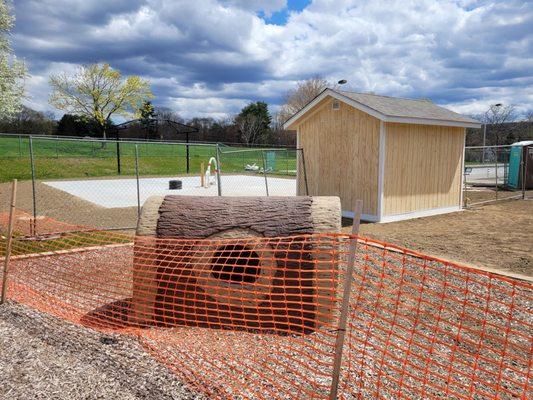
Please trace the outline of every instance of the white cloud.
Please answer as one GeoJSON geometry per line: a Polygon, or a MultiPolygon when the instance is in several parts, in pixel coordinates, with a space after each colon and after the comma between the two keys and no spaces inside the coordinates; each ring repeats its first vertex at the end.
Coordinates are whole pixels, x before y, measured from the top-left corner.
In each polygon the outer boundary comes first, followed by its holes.
{"type": "Polygon", "coordinates": [[[48,109],[46,84],[48,73],[82,63],[105,60],[126,73],[140,74],[152,80],[158,104],[176,108],[183,116],[232,114],[249,101],[264,100],[276,107],[283,92],[300,80],[318,73],[333,81],[343,78],[349,80],[348,89],[408,97],[426,97],[463,113],[476,113],[495,101],[516,104],[520,110],[531,109],[533,88],[533,3],[527,1],[421,0],[406,1],[378,0],[364,2],[353,0],[316,0],[301,12],[291,12],[286,26],[268,25],[257,13],[269,15],[286,7],[286,1],[198,0],[191,2],[178,2],[170,0],[118,1],[96,7],[94,2],[79,2],[80,7],[71,7],[66,0],[20,0],[15,3],[19,23],[14,38],[16,53],[26,58],[33,76],[28,85],[33,107],[48,109]]]}

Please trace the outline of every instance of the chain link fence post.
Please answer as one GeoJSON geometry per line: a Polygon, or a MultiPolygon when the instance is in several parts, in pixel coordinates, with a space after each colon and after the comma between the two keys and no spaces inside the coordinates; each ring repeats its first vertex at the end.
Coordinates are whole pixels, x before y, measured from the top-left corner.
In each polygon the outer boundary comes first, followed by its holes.
{"type": "Polygon", "coordinates": [[[299,151],[301,155],[302,165],[302,169],[304,177],[304,181],[306,193],[307,197],[309,195],[308,180],[307,181],[306,166],[304,152],[303,148],[301,149],[296,150],[299,151]]]}
{"type": "Polygon", "coordinates": [[[498,147],[495,147],[495,198],[497,201],[498,197],[498,147]]]}
{"type": "Polygon", "coordinates": [[[525,148],[521,150],[522,154],[520,154],[520,165],[522,168],[520,169],[522,181],[522,200],[525,200],[526,196],[526,189],[527,167],[527,163],[529,156],[530,151],[533,149],[528,146],[524,146],[525,148]]]}
{"type": "Polygon", "coordinates": [[[289,174],[289,149],[287,148],[285,149],[286,163],[286,175],[288,178],[289,174]]]}
{"type": "Polygon", "coordinates": [[[36,190],[35,161],[33,143],[33,139],[31,135],[29,137],[30,165],[31,165],[32,190],[32,207],[33,219],[30,225],[30,235],[36,235],[37,212],[36,190]]]}
{"type": "Polygon", "coordinates": [[[269,192],[267,174],[267,169],[266,165],[265,154],[264,150],[261,150],[263,167],[264,180],[265,180],[266,195],[267,197],[269,196],[269,192]]]}
{"type": "Polygon", "coordinates": [[[219,143],[217,143],[216,146],[216,153],[217,173],[217,182],[218,196],[222,196],[221,179],[221,169],[220,154],[220,150],[219,143]]]}
{"type": "Polygon", "coordinates": [[[138,215],[137,219],[139,218],[141,210],[140,195],[140,191],[139,170],[139,166],[138,159],[139,155],[138,150],[138,146],[139,145],[135,144],[135,169],[136,181],[137,201],[138,215]]]}

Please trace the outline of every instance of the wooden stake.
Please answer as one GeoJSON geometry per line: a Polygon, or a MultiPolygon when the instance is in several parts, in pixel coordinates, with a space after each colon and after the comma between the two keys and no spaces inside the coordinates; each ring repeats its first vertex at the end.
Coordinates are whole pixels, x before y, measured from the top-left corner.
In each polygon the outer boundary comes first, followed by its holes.
{"type": "Polygon", "coordinates": [[[3,304],[5,301],[7,290],[8,267],[11,254],[12,241],[13,237],[13,233],[14,219],[16,199],[17,181],[18,180],[14,179],[12,185],[11,202],[9,218],[7,236],[6,251],[3,268],[3,274],[1,295],[0,300],[0,304],[3,304]]]}
{"type": "Polygon", "coordinates": [[[201,187],[205,187],[205,177],[204,166],[204,162],[202,162],[200,166],[200,171],[201,187]]]}
{"type": "MultiPolygon", "coordinates": [[[[335,355],[332,376],[332,381],[329,398],[331,400],[337,400],[337,395],[339,382],[342,357],[349,307],[349,303],[351,287],[355,262],[355,258],[357,243],[357,236],[351,240],[350,244],[348,261],[344,286],[338,330],[335,347],[335,355]]],[[[352,232],[353,235],[358,235],[362,210],[362,200],[356,200],[353,223],[352,232]]]]}

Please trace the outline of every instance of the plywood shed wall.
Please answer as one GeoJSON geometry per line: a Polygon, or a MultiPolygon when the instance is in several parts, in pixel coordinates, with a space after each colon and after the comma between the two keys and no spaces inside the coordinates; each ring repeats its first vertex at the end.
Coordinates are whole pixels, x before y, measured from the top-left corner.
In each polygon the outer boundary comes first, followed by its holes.
{"type": "MultiPolygon", "coordinates": [[[[331,195],[341,197],[342,210],[350,210],[357,199],[363,199],[363,214],[376,214],[378,205],[378,172],[380,121],[375,118],[344,103],[339,103],[340,109],[332,110],[332,99],[325,99],[298,127],[298,147],[304,148],[304,153],[309,194],[327,196],[331,195]]],[[[304,188],[304,184],[300,181],[297,187],[304,188]]],[[[298,174],[298,179],[303,180],[303,174],[298,174]]]]}
{"type": "MultiPolygon", "coordinates": [[[[296,129],[298,147],[303,149],[309,195],[340,196],[344,216],[351,216],[351,207],[358,198],[364,200],[363,220],[386,222],[460,210],[462,201],[462,186],[464,159],[465,128],[462,124],[475,125],[475,122],[435,121],[426,124],[424,118],[404,118],[405,122],[388,122],[387,117],[371,115],[374,111],[327,96],[302,110],[295,121],[286,123],[286,129],[296,129]]],[[[298,187],[305,188],[304,173],[298,171],[298,187]]],[[[415,105],[428,106],[424,101],[420,100],[415,105]]]]}
{"type": "Polygon", "coordinates": [[[465,129],[458,127],[437,126],[393,123],[387,123],[386,128],[383,197],[383,212],[385,216],[401,214],[425,210],[460,206],[461,198],[461,185],[463,162],[463,149],[465,137],[465,129]]]}

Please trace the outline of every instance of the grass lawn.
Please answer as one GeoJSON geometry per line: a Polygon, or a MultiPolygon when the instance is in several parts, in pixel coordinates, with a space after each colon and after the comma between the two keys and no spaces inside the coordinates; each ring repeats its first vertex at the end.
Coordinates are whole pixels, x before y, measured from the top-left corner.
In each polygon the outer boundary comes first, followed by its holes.
{"type": "MultiPolygon", "coordinates": [[[[44,139],[34,138],[33,143],[36,179],[60,179],[111,176],[118,176],[116,143],[109,143],[103,148],[100,142],[44,139]]],[[[186,174],[187,157],[185,144],[138,143],[139,159],[139,173],[143,176],[186,174]]],[[[29,152],[29,142],[28,138],[8,137],[0,137],[0,183],[14,179],[25,180],[31,179],[31,170],[29,152]]],[[[223,172],[242,172],[247,164],[263,165],[263,154],[261,149],[240,148],[224,146],[221,150],[221,168],[223,172]]],[[[189,162],[191,174],[199,174],[202,162],[206,168],[210,157],[216,156],[216,145],[189,145],[189,162]]],[[[294,175],[296,168],[296,150],[276,150],[273,172],[278,175],[294,175]]],[[[135,143],[123,142],[120,145],[121,175],[131,176],[135,175],[135,143]]]]}

